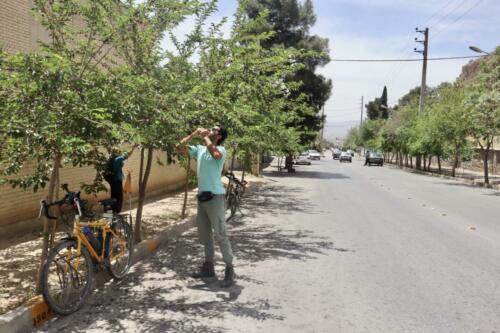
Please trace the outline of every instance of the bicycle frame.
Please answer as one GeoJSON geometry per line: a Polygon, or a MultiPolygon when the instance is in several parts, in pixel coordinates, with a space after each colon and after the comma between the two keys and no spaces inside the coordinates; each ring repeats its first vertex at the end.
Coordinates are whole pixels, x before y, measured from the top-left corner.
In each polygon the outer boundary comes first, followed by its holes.
{"type": "MultiPolygon", "coordinates": [[[[77,252],[79,256],[81,252],[81,248],[82,244],[86,247],[92,257],[99,263],[103,263],[105,256],[105,249],[106,239],[110,234],[117,240],[123,243],[120,237],[116,234],[114,230],[108,226],[108,220],[105,218],[99,219],[101,220],[85,223],[80,221],[79,217],[75,219],[75,224],[73,234],[76,238],[77,242],[77,252]],[[102,230],[102,240],[101,253],[99,254],[93,247],[85,235],[82,230],[86,226],[93,228],[97,228],[102,230]]],[[[115,257],[121,256],[123,254],[119,254],[115,257]]],[[[109,259],[116,259],[114,257],[109,259]]]]}

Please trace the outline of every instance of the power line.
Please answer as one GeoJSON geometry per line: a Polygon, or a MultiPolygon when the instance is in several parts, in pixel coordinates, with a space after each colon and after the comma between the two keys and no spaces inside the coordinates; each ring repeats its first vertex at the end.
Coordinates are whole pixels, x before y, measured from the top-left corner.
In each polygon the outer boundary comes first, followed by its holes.
{"type": "MultiPolygon", "coordinates": [[[[387,75],[382,82],[386,83],[390,77],[392,79],[387,83],[392,83],[396,77],[400,75],[407,64],[403,62],[397,64],[393,66],[392,70],[389,70],[387,75]]],[[[449,0],[445,5],[437,10],[421,24],[415,24],[415,26],[419,25],[420,26],[425,26],[429,22],[435,17],[436,17],[443,11],[451,4],[452,4],[454,0],[449,0]]],[[[404,55],[408,54],[412,54],[414,52],[403,52],[408,49],[413,42],[412,41],[407,43],[399,53],[400,54],[404,55]]]]}
{"type": "Polygon", "coordinates": [[[441,22],[445,20],[449,17],[467,2],[467,0],[462,0],[460,3],[443,16],[438,20],[431,25],[430,28],[434,28],[435,27],[441,22]]]}
{"type": "Polygon", "coordinates": [[[450,23],[441,29],[437,31],[433,37],[434,38],[438,37],[437,36],[448,28],[455,23],[461,19],[475,8],[485,0],[479,0],[471,7],[461,15],[454,20],[450,23]]]}
{"type": "MultiPolygon", "coordinates": [[[[335,62],[413,62],[422,61],[422,59],[330,59],[330,61],[335,62]]],[[[433,61],[447,60],[466,59],[477,58],[482,57],[479,55],[475,55],[471,56],[465,56],[449,57],[445,57],[429,58],[426,60],[433,61]]]]}
{"type": "Polygon", "coordinates": [[[422,23],[419,25],[424,26],[428,23],[435,17],[437,17],[437,13],[438,14],[450,5],[454,0],[449,0],[446,4],[435,12],[428,18],[422,23]]]}
{"type": "MultiPolygon", "coordinates": [[[[432,18],[437,18],[434,23],[431,24],[431,28],[435,26],[445,19],[464,5],[467,0],[463,0],[454,7],[450,7],[448,12],[445,11],[449,5],[453,3],[454,0],[450,0],[442,7],[435,12],[421,24],[418,25],[424,26],[428,23],[431,23],[432,18]],[[436,16],[442,12],[445,15],[439,18],[436,16]]],[[[389,72],[387,76],[384,78],[384,82],[388,85],[392,84],[396,79],[403,71],[406,68],[407,62],[400,62],[394,66],[394,70],[389,72]],[[390,78],[389,82],[386,81],[390,78]]],[[[406,46],[407,47],[410,45],[406,46]]]]}

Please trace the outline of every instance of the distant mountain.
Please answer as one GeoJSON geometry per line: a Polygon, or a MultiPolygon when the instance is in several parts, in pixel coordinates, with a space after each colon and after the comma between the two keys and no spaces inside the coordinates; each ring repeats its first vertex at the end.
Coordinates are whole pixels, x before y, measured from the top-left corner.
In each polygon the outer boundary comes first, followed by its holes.
{"type": "Polygon", "coordinates": [[[325,126],[324,134],[324,138],[332,142],[335,142],[336,138],[340,139],[345,137],[349,130],[353,127],[359,126],[359,121],[351,120],[352,121],[331,122],[327,122],[325,126]]]}

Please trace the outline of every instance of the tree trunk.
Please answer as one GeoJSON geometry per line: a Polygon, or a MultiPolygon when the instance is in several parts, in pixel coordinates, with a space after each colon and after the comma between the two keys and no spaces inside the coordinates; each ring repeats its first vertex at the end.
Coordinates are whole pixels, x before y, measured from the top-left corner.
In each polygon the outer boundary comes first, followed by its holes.
{"type": "MultiPolygon", "coordinates": [[[[53,223],[48,218],[44,217],[43,231],[42,250],[38,272],[38,276],[36,284],[36,290],[37,294],[41,293],[40,279],[43,266],[48,254],[49,246],[49,237],[50,223],[53,223]]],[[[54,201],[54,195],[56,190],[59,172],[60,164],[62,157],[60,153],[56,153],[56,154],[53,160],[53,167],[49,184],[48,189],[48,193],[46,199],[47,202],[50,203],[54,201]]]]}
{"type": "Polygon", "coordinates": [[[419,154],[420,155],[416,155],[415,167],[417,170],[421,170],[421,160],[422,156],[419,154]]]}
{"type": "Polygon", "coordinates": [[[285,163],[285,168],[286,168],[288,172],[293,172],[295,171],[293,167],[293,158],[291,154],[289,154],[286,156],[285,163]]]}
{"type": "MultiPolygon", "coordinates": [[[[426,171],[426,166],[427,160],[426,155],[421,155],[423,158],[423,171],[426,171]]],[[[421,168],[422,167],[418,168],[421,169],[421,168]]]]}
{"type": "Polygon", "coordinates": [[[142,213],[145,200],[146,196],[146,192],[147,184],[151,169],[153,153],[153,148],[148,148],[147,158],[146,162],[146,166],[144,169],[144,149],[141,150],[140,170],[139,177],[139,194],[136,214],[136,218],[134,230],[134,237],[135,243],[139,243],[142,239],[141,238],[141,229],[142,213]]]}
{"type": "Polygon", "coordinates": [[[457,148],[455,151],[454,161],[452,166],[452,170],[451,174],[453,178],[454,177],[456,176],[456,168],[458,167],[459,155],[459,151],[457,148]]]}
{"type": "Polygon", "coordinates": [[[483,153],[483,157],[484,175],[484,180],[485,184],[489,184],[489,178],[488,161],[490,144],[488,142],[486,149],[481,149],[483,153]]]}
{"type": "Polygon", "coordinates": [[[405,163],[404,161],[405,167],[408,167],[408,154],[405,154],[405,163]]]}
{"type": "Polygon", "coordinates": [[[413,156],[410,155],[410,167],[413,168],[413,156]]]}
{"type": "MultiPolygon", "coordinates": [[[[236,153],[236,151],[234,151],[232,157],[231,161],[230,172],[233,173],[234,168],[234,164],[236,153]]],[[[188,155],[189,162],[188,160],[188,167],[190,164],[190,159],[188,155]]]]}
{"type": "Polygon", "coordinates": [[[438,166],[438,173],[441,174],[442,174],[441,160],[441,156],[439,155],[437,156],[438,166]]]}
{"type": "MultiPolygon", "coordinates": [[[[187,204],[189,187],[189,181],[191,174],[190,160],[189,153],[187,158],[186,173],[186,180],[185,187],[183,204],[181,213],[181,217],[184,218],[186,215],[187,204]]],[[[233,166],[233,162],[231,164],[231,173],[233,166]]],[[[233,160],[234,162],[234,154],[233,156],[233,160]]]]}
{"type": "Polygon", "coordinates": [[[431,167],[432,155],[429,155],[428,160],[427,170],[430,171],[431,171],[431,167]]]}

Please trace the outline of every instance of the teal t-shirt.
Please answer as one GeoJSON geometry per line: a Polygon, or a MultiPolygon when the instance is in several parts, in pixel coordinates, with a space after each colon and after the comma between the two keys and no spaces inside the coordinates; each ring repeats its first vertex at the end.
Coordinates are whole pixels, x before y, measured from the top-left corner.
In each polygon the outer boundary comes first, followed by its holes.
{"type": "Polygon", "coordinates": [[[113,180],[116,181],[123,181],[124,177],[122,169],[124,164],[124,160],[128,159],[128,155],[129,154],[125,153],[114,157],[112,165],[113,175],[113,180]]]}
{"type": "Polygon", "coordinates": [[[188,146],[190,156],[197,160],[198,191],[201,192],[206,191],[210,191],[215,194],[224,194],[225,190],[221,178],[223,168],[227,153],[223,146],[217,146],[217,148],[222,155],[222,159],[217,160],[211,155],[206,146],[200,145],[195,146],[188,146]]]}

